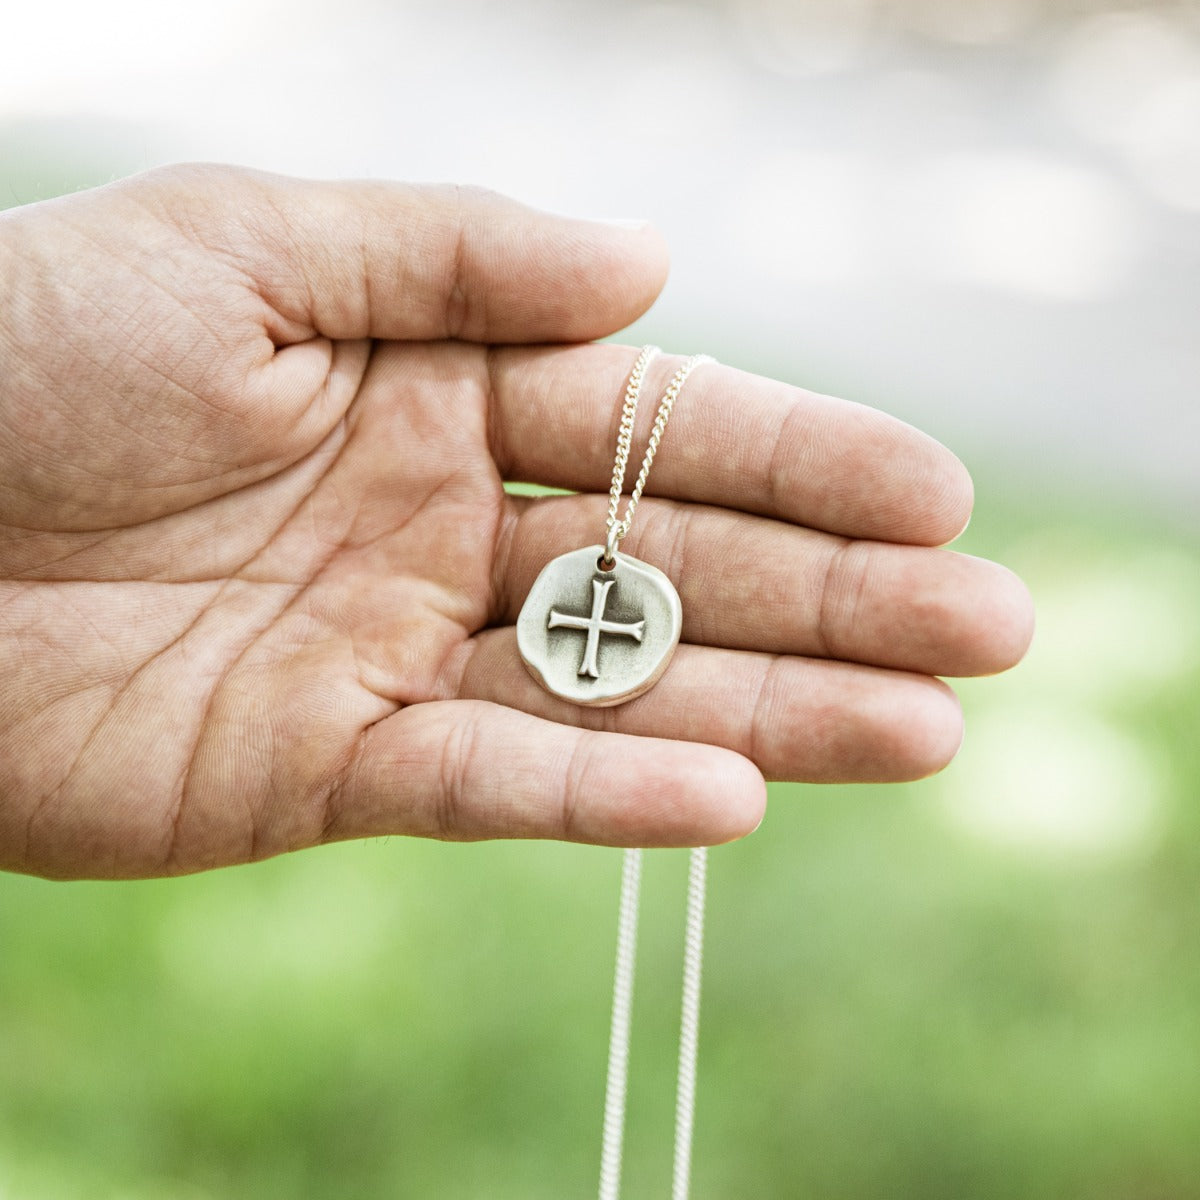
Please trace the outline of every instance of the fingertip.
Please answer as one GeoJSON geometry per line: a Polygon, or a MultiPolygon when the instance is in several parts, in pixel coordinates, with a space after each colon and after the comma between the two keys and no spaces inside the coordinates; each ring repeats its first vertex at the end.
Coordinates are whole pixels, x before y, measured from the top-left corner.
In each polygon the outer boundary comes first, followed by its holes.
{"type": "Polygon", "coordinates": [[[644,289],[643,297],[644,303],[643,312],[655,302],[665,286],[670,272],[671,263],[669,247],[665,236],[654,224],[646,224],[639,233],[638,258],[644,289]]]}
{"type": "Polygon", "coordinates": [[[936,465],[930,470],[928,479],[929,499],[928,510],[930,527],[927,540],[930,545],[946,545],[958,539],[967,529],[973,512],[975,493],[973,480],[965,464],[947,448],[935,442],[937,448],[936,465]]]}
{"type": "Polygon", "coordinates": [[[578,340],[590,340],[616,333],[646,312],[661,294],[669,273],[670,259],[665,236],[648,220],[606,220],[579,221],[586,231],[584,240],[589,243],[586,257],[592,260],[591,275],[606,282],[593,311],[580,314],[586,323],[578,331],[578,340]]]}
{"type": "Polygon", "coordinates": [[[940,441],[915,427],[872,408],[864,423],[864,432],[874,425],[876,441],[871,446],[875,461],[866,461],[860,453],[854,464],[878,480],[875,496],[881,511],[872,534],[893,541],[932,547],[947,545],[963,534],[971,518],[975,495],[973,479],[964,463],[940,441]]]}
{"type": "Polygon", "coordinates": [[[979,557],[956,552],[941,555],[940,562],[946,574],[936,603],[930,604],[925,614],[930,636],[940,640],[941,660],[921,663],[918,669],[933,669],[943,676],[974,677],[997,674],[1016,666],[1026,654],[1034,635],[1035,615],[1033,600],[1027,586],[1013,571],[998,563],[979,557]]]}
{"type": "Polygon", "coordinates": [[[961,703],[955,691],[938,678],[923,679],[920,694],[911,697],[904,729],[904,747],[899,761],[901,765],[896,777],[898,781],[913,781],[929,777],[945,769],[959,753],[965,736],[965,725],[961,703]]]}
{"type": "Polygon", "coordinates": [[[752,834],[762,823],[767,806],[767,790],[764,776],[750,760],[735,752],[716,747],[705,746],[706,756],[700,766],[709,803],[706,809],[706,829],[701,844],[714,845],[733,841],[752,834]]]}
{"type": "Polygon", "coordinates": [[[624,832],[633,845],[675,847],[722,844],[746,836],[761,824],[766,804],[766,785],[761,772],[747,759],[734,751],[706,744],[662,742],[653,767],[648,763],[641,769],[637,794],[631,799],[635,808],[624,832]]]}
{"type": "Polygon", "coordinates": [[[1000,564],[987,562],[993,574],[987,617],[990,654],[983,674],[999,673],[1014,667],[1024,658],[1033,640],[1036,623],[1036,613],[1032,595],[1024,581],[1010,569],[1000,564]]]}
{"type": "Polygon", "coordinates": [[[826,782],[869,782],[892,783],[917,781],[939,773],[954,759],[962,745],[964,728],[962,708],[956,693],[940,679],[924,675],[896,672],[886,693],[879,693],[877,705],[863,707],[868,721],[855,732],[852,745],[846,747],[842,763],[852,762],[850,769],[827,776],[826,782]],[[849,757],[856,747],[860,753],[855,761],[849,757]]]}

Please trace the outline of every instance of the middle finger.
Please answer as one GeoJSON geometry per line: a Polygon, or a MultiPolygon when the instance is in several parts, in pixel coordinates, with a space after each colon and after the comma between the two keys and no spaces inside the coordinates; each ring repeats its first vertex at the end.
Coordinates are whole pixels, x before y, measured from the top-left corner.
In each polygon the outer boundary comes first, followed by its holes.
{"type": "MultiPolygon", "coordinates": [[[[705,506],[647,497],[621,550],[663,570],[678,589],[683,607],[683,641],[700,645],[837,659],[933,675],[970,676],[1005,670],[1019,659],[1028,640],[1024,585],[1007,569],[986,560],[945,550],[849,539],[772,520],[705,506]]],[[[604,540],[606,500],[594,494],[543,498],[509,497],[506,530],[497,553],[493,610],[496,623],[513,624],[537,574],[554,556],[604,540]]]]}

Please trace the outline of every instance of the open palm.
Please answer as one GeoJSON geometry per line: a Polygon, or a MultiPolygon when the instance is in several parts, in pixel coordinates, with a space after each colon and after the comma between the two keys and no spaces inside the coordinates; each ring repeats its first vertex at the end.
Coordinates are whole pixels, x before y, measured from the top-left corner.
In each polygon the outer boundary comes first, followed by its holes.
{"type": "MultiPolygon", "coordinates": [[[[175,168],[0,217],[0,866],[68,877],[173,873],[244,861],[336,838],[396,832],[448,837],[547,836],[620,844],[714,843],[747,832],[762,816],[763,776],[823,780],[914,778],[945,765],[961,739],[957,702],[934,676],[1002,670],[1024,652],[1031,620],[1024,588],[999,566],[937,549],[967,521],[971,484],[956,459],[928,438],[880,413],[717,366],[695,373],[676,412],[626,549],[670,574],[684,601],[683,646],[654,690],[616,710],[582,710],[542,692],[520,664],[512,625],[534,576],[553,555],[601,540],[620,396],[635,351],[584,342],[620,329],[653,302],[666,270],[654,232],[548,217],[486,193],[379,185],[308,184],[222,168],[175,168]],[[504,493],[507,478],[556,485],[581,494],[533,500],[504,493]]],[[[645,390],[672,373],[666,357],[645,390]]]]}

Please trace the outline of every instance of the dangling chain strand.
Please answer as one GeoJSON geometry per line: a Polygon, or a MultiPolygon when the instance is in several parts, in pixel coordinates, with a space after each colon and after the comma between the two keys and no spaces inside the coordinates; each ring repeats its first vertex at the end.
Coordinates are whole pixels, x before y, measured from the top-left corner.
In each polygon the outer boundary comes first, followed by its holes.
{"type": "Polygon", "coordinates": [[[618,920],[617,956],[615,969],[603,1130],[599,1200],[618,1200],[620,1183],[634,979],[642,854],[641,849],[631,848],[624,852],[618,920]]]}
{"type": "Polygon", "coordinates": [[[630,373],[620,423],[613,471],[607,520],[608,537],[605,558],[610,561],[618,543],[628,533],[671,412],[687,378],[698,365],[714,361],[709,355],[692,355],[678,368],[662,396],[639,473],[628,501],[624,517],[618,521],[618,512],[631,446],[632,437],[642,382],[648,365],[660,352],[658,346],[648,345],[643,347],[630,373]]]}
{"type": "Polygon", "coordinates": [[[707,858],[707,848],[698,846],[690,852],[685,930],[685,947],[676,1102],[676,1114],[672,1200],[687,1200],[689,1191],[697,1066],[707,858]]]}
{"type": "MultiPolygon", "coordinates": [[[[619,1200],[628,1070],[642,858],[641,849],[629,849],[624,852],[618,919],[618,933],[603,1128],[599,1200],[619,1200]]],[[[671,1200],[689,1200],[698,1051],[707,860],[707,848],[698,846],[691,851],[688,877],[679,1052],[677,1075],[674,1147],[671,1200]]]]}

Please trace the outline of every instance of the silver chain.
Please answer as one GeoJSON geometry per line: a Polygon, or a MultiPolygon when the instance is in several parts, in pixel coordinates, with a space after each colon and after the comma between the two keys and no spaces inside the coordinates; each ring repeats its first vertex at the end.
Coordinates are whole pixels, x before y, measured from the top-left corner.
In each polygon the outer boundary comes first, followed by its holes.
{"type": "Polygon", "coordinates": [[[629,531],[672,409],[689,375],[699,365],[714,361],[710,356],[702,354],[689,357],[676,371],[666,388],[660,401],[641,468],[628,501],[624,517],[618,520],[618,512],[631,446],[632,436],[642,383],[648,365],[660,351],[656,346],[648,345],[643,347],[630,373],[619,427],[610,494],[607,524],[606,561],[611,562],[619,542],[629,531]]]}
{"type": "MultiPolygon", "coordinates": [[[[618,920],[618,937],[603,1126],[599,1200],[619,1200],[623,1147],[642,858],[641,849],[625,851],[618,920]]],[[[695,1102],[707,857],[707,849],[697,846],[690,854],[672,1180],[671,1200],[688,1200],[695,1102]]],[[[643,347],[630,373],[619,429],[607,522],[608,536],[601,570],[613,565],[618,542],[628,533],[669,417],[687,378],[697,366],[714,360],[708,355],[692,355],[676,371],[663,394],[640,471],[622,520],[617,519],[640,392],[647,367],[660,350],[652,344],[643,347]]]]}
{"type": "MultiPolygon", "coordinates": [[[[639,904],[643,851],[629,848],[624,853],[618,921],[618,936],[603,1125],[599,1200],[619,1200],[622,1164],[639,904]]],[[[671,1199],[689,1200],[692,1141],[694,1123],[707,862],[707,848],[692,848],[689,862],[684,963],[676,1099],[675,1130],[671,1199]]]]}

